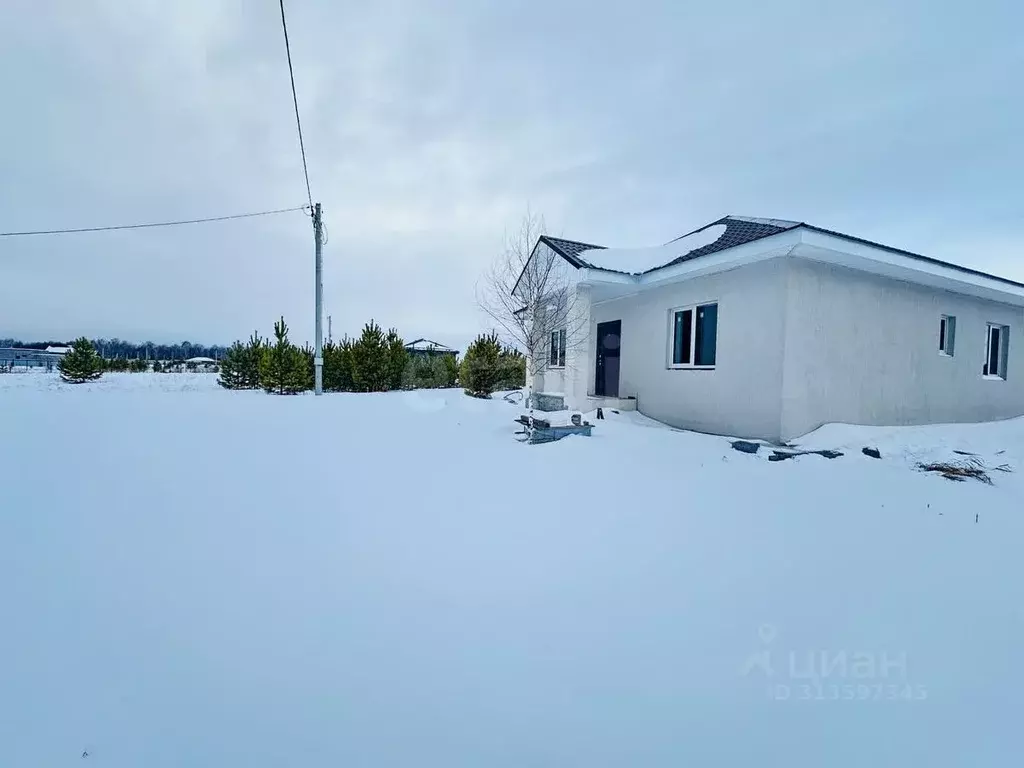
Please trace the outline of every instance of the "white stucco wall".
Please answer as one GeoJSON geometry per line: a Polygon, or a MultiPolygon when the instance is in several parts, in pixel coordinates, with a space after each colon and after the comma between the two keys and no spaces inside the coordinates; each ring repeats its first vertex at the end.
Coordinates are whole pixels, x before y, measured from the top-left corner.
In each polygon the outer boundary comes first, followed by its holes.
{"type": "MultiPolygon", "coordinates": [[[[548,284],[553,289],[565,289],[571,297],[567,310],[570,316],[566,324],[568,333],[565,367],[552,367],[548,365],[549,343],[546,338],[540,351],[539,370],[533,378],[533,390],[539,392],[564,392],[571,407],[581,408],[585,405],[586,387],[586,369],[592,341],[587,335],[589,324],[590,300],[588,286],[580,286],[580,272],[551,250],[544,243],[539,243],[533,259],[541,266],[551,258],[551,272],[548,284]]],[[[545,328],[551,323],[541,317],[539,323],[545,328]]]]}
{"type": "Polygon", "coordinates": [[[786,439],[803,434],[827,422],[885,425],[983,421],[1024,414],[1024,309],[793,257],[789,260],[785,334],[785,358],[782,397],[782,437],[786,439]],[[1008,380],[991,380],[981,377],[986,350],[986,324],[992,322],[1010,326],[1008,380]],[[942,314],[956,316],[954,357],[939,355],[939,323],[942,314]]]}
{"type": "MultiPolygon", "coordinates": [[[[597,322],[622,320],[619,396],[636,395],[638,411],[674,426],[723,434],[774,439],[780,436],[786,277],[786,259],[776,259],[645,291],[636,295],[593,305],[591,309],[590,349],[594,343],[597,322]],[[718,302],[716,369],[712,370],[669,369],[669,310],[677,306],[718,302]]],[[[585,372],[586,386],[592,391],[594,375],[591,349],[585,372]]]]}

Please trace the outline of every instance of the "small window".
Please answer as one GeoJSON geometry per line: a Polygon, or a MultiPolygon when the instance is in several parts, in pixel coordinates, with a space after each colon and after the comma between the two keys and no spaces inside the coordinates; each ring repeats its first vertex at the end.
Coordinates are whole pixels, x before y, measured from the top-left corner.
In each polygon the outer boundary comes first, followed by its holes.
{"type": "Polygon", "coordinates": [[[956,320],[955,316],[942,315],[940,319],[939,348],[940,354],[952,357],[954,354],[956,320]]]}
{"type": "Polygon", "coordinates": [[[549,365],[552,367],[564,367],[566,362],[566,329],[551,332],[551,341],[549,357],[549,365]]]}
{"type": "Polygon", "coordinates": [[[671,340],[670,367],[677,368],[710,368],[716,365],[717,337],[717,322],[718,306],[716,302],[692,307],[674,309],[670,312],[671,324],[670,336],[671,340]]]}
{"type": "Polygon", "coordinates": [[[993,378],[1006,379],[1008,356],[1009,326],[994,324],[989,323],[987,327],[986,357],[983,369],[983,375],[993,378]]]}

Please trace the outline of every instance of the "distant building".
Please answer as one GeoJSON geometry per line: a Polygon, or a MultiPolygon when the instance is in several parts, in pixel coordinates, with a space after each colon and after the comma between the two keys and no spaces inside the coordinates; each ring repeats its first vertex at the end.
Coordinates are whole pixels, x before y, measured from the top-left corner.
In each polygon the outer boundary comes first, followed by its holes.
{"type": "Polygon", "coordinates": [[[15,368],[45,368],[49,370],[53,369],[69,348],[50,347],[45,350],[16,347],[12,348],[0,348],[0,370],[11,370],[15,368]],[[65,351],[58,352],[53,350],[59,350],[65,351]]]}
{"type": "Polygon", "coordinates": [[[407,351],[411,357],[431,357],[447,355],[453,356],[457,356],[458,351],[437,342],[427,339],[421,338],[405,345],[407,351]]]}
{"type": "Polygon", "coordinates": [[[219,364],[217,360],[209,357],[198,356],[182,360],[177,360],[169,362],[164,366],[164,370],[168,372],[180,372],[184,370],[192,371],[205,372],[217,371],[219,364]]]}

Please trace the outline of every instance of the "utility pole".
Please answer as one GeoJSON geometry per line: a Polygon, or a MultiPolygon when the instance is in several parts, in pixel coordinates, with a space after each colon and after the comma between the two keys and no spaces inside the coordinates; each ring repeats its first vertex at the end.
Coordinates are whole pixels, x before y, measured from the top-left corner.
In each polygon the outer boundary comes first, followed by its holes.
{"type": "Polygon", "coordinates": [[[332,344],[332,320],[331,315],[328,315],[328,344],[332,344]]]}
{"type": "Polygon", "coordinates": [[[321,204],[317,203],[314,208],[313,223],[315,238],[315,301],[316,305],[315,328],[315,350],[314,354],[315,376],[315,387],[314,391],[317,396],[322,395],[323,367],[322,330],[322,247],[323,243],[322,232],[322,213],[321,204]]]}

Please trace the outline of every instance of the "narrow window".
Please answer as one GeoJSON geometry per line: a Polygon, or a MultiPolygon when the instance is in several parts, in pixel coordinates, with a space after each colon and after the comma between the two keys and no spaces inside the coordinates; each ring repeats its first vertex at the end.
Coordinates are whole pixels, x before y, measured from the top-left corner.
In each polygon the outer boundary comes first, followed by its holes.
{"type": "Polygon", "coordinates": [[[672,361],[674,365],[690,364],[692,317],[692,309],[674,312],[673,351],[672,361]]]}
{"type": "Polygon", "coordinates": [[[986,360],[983,370],[983,375],[1006,379],[1008,356],[1009,326],[995,324],[987,324],[987,337],[986,360]]]}
{"type": "Polygon", "coordinates": [[[556,330],[551,332],[551,336],[549,358],[549,365],[553,367],[564,367],[566,362],[566,329],[556,330]]]}
{"type": "Polygon", "coordinates": [[[717,304],[710,304],[697,307],[696,321],[694,363],[698,366],[714,366],[716,361],[717,329],[717,304]]]}
{"type": "Polygon", "coordinates": [[[939,350],[941,354],[948,356],[954,356],[956,318],[953,316],[942,315],[940,319],[939,350]]]}

